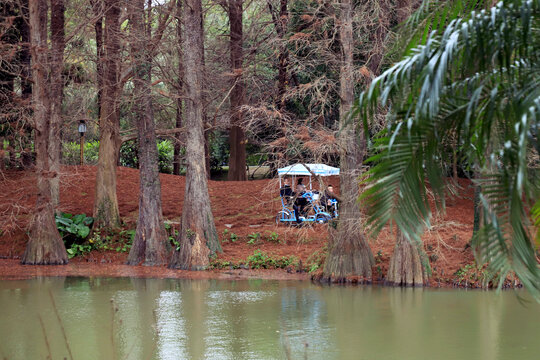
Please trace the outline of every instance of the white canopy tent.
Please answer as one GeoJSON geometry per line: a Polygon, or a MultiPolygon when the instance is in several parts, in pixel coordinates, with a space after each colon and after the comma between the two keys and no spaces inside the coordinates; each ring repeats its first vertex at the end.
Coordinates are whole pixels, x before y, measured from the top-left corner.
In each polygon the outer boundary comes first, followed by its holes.
{"type": "Polygon", "coordinates": [[[278,169],[278,174],[280,182],[280,189],[282,186],[282,176],[309,176],[310,182],[309,184],[311,189],[311,178],[313,175],[320,176],[330,176],[339,175],[340,169],[323,164],[294,164],[278,169]]]}
{"type": "Polygon", "coordinates": [[[312,174],[319,176],[328,176],[339,175],[340,169],[323,164],[295,164],[278,169],[278,174],[280,177],[285,175],[296,176],[312,176],[312,174]]]}

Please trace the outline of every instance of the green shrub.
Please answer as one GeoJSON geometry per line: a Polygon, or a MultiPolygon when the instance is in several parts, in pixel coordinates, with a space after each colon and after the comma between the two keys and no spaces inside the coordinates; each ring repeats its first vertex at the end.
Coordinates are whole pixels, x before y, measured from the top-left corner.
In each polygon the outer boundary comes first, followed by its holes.
{"type": "MultiPolygon", "coordinates": [[[[70,165],[76,165],[80,164],[80,142],[64,142],[62,145],[63,149],[62,153],[63,157],[63,163],[70,165]]],[[[89,141],[84,143],[84,160],[85,164],[90,165],[95,165],[97,164],[99,148],[99,141],[95,140],[96,141],[89,141]]]]}
{"type": "Polygon", "coordinates": [[[279,235],[275,232],[272,232],[268,235],[267,240],[267,241],[276,243],[280,243],[282,241],[279,239],[279,235]]]}
{"type": "Polygon", "coordinates": [[[263,164],[264,162],[268,161],[268,155],[263,153],[263,148],[260,146],[254,144],[248,143],[246,145],[246,164],[250,166],[255,166],[263,164]]]}
{"type": "MultiPolygon", "coordinates": [[[[158,140],[157,143],[159,172],[172,174],[173,170],[174,144],[169,140],[158,140]]],[[[138,147],[138,141],[130,141],[123,144],[120,150],[120,165],[128,167],[135,168],[139,168],[138,147]]]]}
{"type": "Polygon", "coordinates": [[[135,168],[139,168],[138,149],[138,143],[135,139],[131,141],[127,141],[122,144],[120,148],[119,161],[120,165],[126,167],[135,168]]]}
{"type": "Polygon", "coordinates": [[[229,150],[228,137],[225,132],[215,131],[210,133],[209,139],[210,155],[210,169],[212,173],[220,172],[224,166],[228,164],[229,158],[229,150]]]}
{"type": "Polygon", "coordinates": [[[158,152],[158,158],[159,172],[164,173],[172,174],[173,170],[174,150],[174,144],[169,140],[162,140],[157,142],[158,152]]]}
{"type": "MultiPolygon", "coordinates": [[[[165,140],[158,140],[157,144],[158,152],[158,159],[159,171],[163,173],[173,173],[174,145],[171,140],[165,140]]],[[[119,158],[120,165],[126,167],[135,168],[139,168],[138,149],[138,140],[131,140],[123,143],[120,149],[119,158]]],[[[80,142],[65,142],[63,145],[63,163],[70,165],[76,165],[80,164],[80,142]]],[[[84,162],[88,165],[96,165],[98,161],[99,145],[99,140],[84,142],[84,162]]],[[[183,147],[180,153],[186,153],[183,147]]]]}
{"type": "Polygon", "coordinates": [[[68,213],[61,213],[56,215],[55,219],[57,227],[60,233],[63,238],[70,237],[74,238],[76,240],[80,240],[85,239],[89,235],[90,231],[89,227],[93,222],[93,217],[88,217],[84,214],[73,215],[68,213]]]}
{"type": "Polygon", "coordinates": [[[74,257],[83,255],[92,251],[92,245],[88,244],[80,244],[73,243],[70,247],[66,249],[67,254],[70,259],[74,257]]]}
{"type": "Polygon", "coordinates": [[[263,269],[276,268],[285,268],[289,266],[298,266],[299,262],[297,257],[293,256],[284,256],[277,258],[266,254],[259,249],[256,249],[252,255],[248,256],[246,263],[250,268],[254,269],[258,269],[263,268],[263,269]]]}
{"type": "Polygon", "coordinates": [[[84,214],[73,215],[68,213],[62,213],[56,215],[55,219],[56,225],[63,239],[66,249],[69,258],[83,254],[91,251],[93,247],[92,243],[85,242],[85,240],[88,236],[90,232],[90,226],[93,222],[93,217],[88,217],[84,214]]]}
{"type": "Polygon", "coordinates": [[[248,239],[247,244],[253,245],[252,244],[258,243],[261,238],[261,234],[257,232],[258,233],[253,233],[248,235],[248,239]]]}
{"type": "Polygon", "coordinates": [[[262,268],[266,269],[272,267],[274,267],[274,262],[272,258],[270,257],[265,253],[258,249],[257,248],[252,255],[248,256],[247,260],[247,264],[248,264],[250,268],[257,269],[262,268]]]}

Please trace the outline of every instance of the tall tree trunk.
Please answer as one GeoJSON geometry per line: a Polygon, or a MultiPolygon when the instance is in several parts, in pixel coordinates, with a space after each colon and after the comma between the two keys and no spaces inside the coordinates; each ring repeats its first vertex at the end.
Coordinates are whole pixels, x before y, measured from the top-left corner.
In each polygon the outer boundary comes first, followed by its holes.
{"type": "Polygon", "coordinates": [[[417,247],[417,244],[414,244],[407,240],[401,231],[397,228],[396,241],[393,255],[390,260],[390,265],[386,280],[388,284],[399,286],[424,286],[427,282],[428,277],[425,265],[422,261],[420,253],[422,250],[417,247]]]}
{"type": "MultiPolygon", "coordinates": [[[[388,30],[391,26],[391,21],[392,17],[390,15],[393,9],[393,1],[389,0],[378,0],[374,6],[377,10],[378,19],[376,21],[377,26],[374,32],[372,32],[369,40],[371,44],[371,49],[367,65],[372,73],[376,74],[380,72],[381,65],[385,52],[385,42],[388,30]]],[[[398,9],[401,9],[401,4],[398,4],[398,9]]],[[[403,16],[401,13],[399,16],[403,16]]]]}
{"type": "Polygon", "coordinates": [[[29,240],[24,254],[21,260],[22,264],[66,264],[68,260],[64,244],[57,229],[55,222],[50,180],[51,172],[48,155],[50,127],[50,118],[48,112],[50,105],[50,85],[46,78],[48,61],[47,56],[47,34],[46,29],[47,9],[43,1],[29,0],[32,64],[34,84],[32,93],[33,97],[35,137],[35,147],[37,154],[36,167],[38,184],[38,191],[35,214],[31,222],[29,240]]]}
{"type": "Polygon", "coordinates": [[[30,65],[31,61],[29,43],[30,45],[30,31],[28,21],[29,17],[28,0],[20,0],[20,15],[19,28],[21,44],[18,56],[21,68],[20,73],[22,99],[30,99],[32,92],[31,70],[30,65]]]}
{"type": "Polygon", "coordinates": [[[279,46],[278,67],[278,97],[276,103],[277,108],[281,110],[285,108],[285,101],[284,96],[286,92],[287,80],[287,72],[289,57],[287,46],[284,41],[287,28],[288,18],[288,0],[280,0],[280,8],[277,17],[273,7],[271,0],[267,0],[267,2],[278,38],[281,42],[279,46]]]}
{"type": "Polygon", "coordinates": [[[101,108],[101,103],[103,88],[103,75],[104,59],[103,36],[103,0],[92,0],[91,2],[93,11],[93,15],[98,18],[97,19],[94,25],[96,42],[96,63],[97,97],[97,104],[98,114],[97,116],[100,120],[101,108]]]}
{"type": "Polygon", "coordinates": [[[64,0],[51,0],[51,36],[52,50],[50,55],[51,61],[51,75],[50,102],[51,106],[50,115],[50,130],[49,147],[48,151],[51,171],[51,184],[52,202],[55,209],[58,207],[60,199],[60,178],[61,146],[62,110],[63,91],[64,85],[63,74],[63,57],[65,45],[64,30],[64,0]]]}
{"type": "MultiPolygon", "coordinates": [[[[278,68],[278,93],[279,101],[278,108],[282,110],[285,106],[285,101],[284,96],[286,92],[287,80],[288,56],[289,58],[288,51],[286,44],[282,43],[280,46],[280,53],[278,59],[279,63],[278,68]]],[[[284,40],[287,27],[288,15],[287,4],[288,6],[288,0],[280,0],[280,10],[279,17],[281,30],[279,35],[282,41],[284,40]]]]}
{"type": "MultiPolygon", "coordinates": [[[[423,249],[419,248],[419,244],[412,243],[405,238],[401,231],[397,227],[396,241],[393,255],[390,260],[390,265],[386,280],[387,283],[398,286],[423,286],[427,284],[428,278],[427,267],[429,266],[427,258],[421,259],[424,256],[423,249]]],[[[399,0],[393,5],[386,0],[380,4],[381,10],[379,17],[384,18],[384,20],[379,22],[379,26],[374,35],[373,41],[377,50],[370,64],[370,68],[374,73],[378,72],[384,51],[383,42],[386,37],[388,25],[388,18],[383,15],[388,13],[391,6],[395,6],[395,16],[394,23],[403,23],[411,14],[418,0],[399,0]]]]}
{"type": "MultiPolygon", "coordinates": [[[[207,111],[209,102],[206,95],[206,92],[203,92],[203,101],[202,99],[203,107],[204,138],[205,142],[204,143],[206,175],[208,181],[211,177],[211,168],[210,140],[210,135],[209,130],[211,126],[208,120],[208,113],[207,111]]],[[[206,59],[205,55],[204,42],[200,50],[201,54],[201,68],[203,72],[203,89],[207,89],[206,68],[206,59]]],[[[204,33],[204,18],[202,12],[201,14],[200,30],[203,35],[204,33]]]]}
{"type": "Polygon", "coordinates": [[[347,120],[354,100],[354,84],[353,51],[354,47],[353,30],[353,0],[341,0],[340,23],[341,27],[339,32],[342,52],[342,65],[340,71],[340,117],[341,115],[339,142],[341,151],[340,156],[340,180],[341,196],[343,200],[340,204],[340,215],[336,231],[332,230],[329,233],[329,252],[324,266],[323,275],[324,280],[340,282],[351,276],[359,276],[365,281],[371,281],[374,262],[371,250],[366,240],[360,221],[362,215],[356,200],[359,194],[358,180],[359,170],[366,153],[366,144],[362,129],[357,132],[354,122],[347,120]]]}
{"type": "MultiPolygon", "coordinates": [[[[173,175],[180,175],[181,171],[182,145],[183,141],[182,140],[182,134],[178,132],[175,136],[174,148],[173,163],[173,175]]],[[[182,118],[183,118],[182,103],[182,99],[178,98],[176,102],[177,107],[176,112],[176,117],[175,128],[181,128],[183,123],[182,118]]]]}
{"type": "MultiPolygon", "coordinates": [[[[177,107],[176,116],[176,128],[182,128],[183,108],[183,102],[182,98],[183,94],[183,76],[182,47],[178,45],[178,71],[177,94],[177,98],[176,103],[177,107]]],[[[177,133],[175,136],[173,163],[173,174],[180,175],[181,165],[182,133],[177,133]]],[[[177,41],[180,45],[182,42],[182,24],[181,20],[182,0],[177,0],[177,11],[176,15],[177,25],[177,41]]]]}
{"type": "Polygon", "coordinates": [[[114,228],[120,226],[120,220],[116,189],[117,160],[120,141],[119,136],[119,124],[117,103],[118,91],[118,65],[120,54],[119,36],[120,30],[119,22],[120,10],[118,0],[105,0],[105,7],[104,58],[103,97],[101,101],[101,107],[99,123],[100,133],[100,144],[99,148],[94,207],[94,227],[114,228]]]}
{"type": "Polygon", "coordinates": [[[12,56],[8,55],[11,53],[11,48],[14,48],[18,41],[17,30],[13,25],[7,28],[3,27],[9,23],[10,19],[16,15],[14,6],[8,2],[8,3],[0,3],[0,22],[3,26],[0,29],[0,44],[2,52],[4,56],[0,57],[0,115],[7,118],[12,110],[14,94],[15,66],[15,62],[12,56]]]}
{"type": "Polygon", "coordinates": [[[186,155],[187,165],[185,193],[180,232],[178,238],[180,245],[180,250],[175,252],[169,267],[191,270],[203,270],[209,265],[209,255],[221,250],[210,204],[204,159],[204,130],[202,102],[203,98],[202,92],[203,76],[201,67],[203,43],[202,24],[202,7],[201,0],[185,0],[182,15],[184,27],[184,36],[182,46],[184,50],[183,62],[185,67],[184,80],[186,98],[185,103],[186,115],[185,119],[188,132],[186,138],[186,155]]]}
{"type": "Polygon", "coordinates": [[[236,181],[244,181],[247,179],[246,168],[246,148],[245,135],[242,127],[242,122],[243,116],[241,108],[245,102],[245,86],[242,75],[243,71],[243,25],[242,21],[243,9],[243,0],[228,0],[228,8],[230,28],[230,50],[232,74],[233,74],[232,83],[234,86],[230,94],[231,116],[231,126],[229,134],[230,153],[228,179],[236,181]]]}
{"type": "MultiPolygon", "coordinates": [[[[140,187],[139,196],[139,213],[135,238],[127,260],[127,265],[135,265],[143,261],[146,266],[162,265],[166,263],[166,247],[167,236],[163,223],[160,182],[159,175],[157,146],[151,96],[151,59],[145,47],[149,37],[145,35],[144,20],[144,0],[137,0],[131,2],[132,8],[132,51],[134,74],[134,111],[137,117],[139,148],[140,187]]],[[[147,21],[151,21],[150,17],[147,21]]]]}

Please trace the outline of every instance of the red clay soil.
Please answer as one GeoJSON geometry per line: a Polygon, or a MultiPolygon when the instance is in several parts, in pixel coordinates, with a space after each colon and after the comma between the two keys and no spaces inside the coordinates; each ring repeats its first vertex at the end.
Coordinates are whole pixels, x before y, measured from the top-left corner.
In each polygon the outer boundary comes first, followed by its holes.
{"type": "MultiPolygon", "coordinates": [[[[32,171],[7,171],[0,175],[0,279],[40,276],[111,276],[217,278],[309,279],[310,275],[304,272],[297,272],[298,268],[306,269],[324,254],[327,235],[327,224],[298,228],[275,225],[274,218],[281,206],[279,198],[278,184],[276,180],[258,180],[243,182],[210,181],[209,185],[212,207],[218,232],[222,241],[223,253],[218,256],[217,262],[245,263],[248,256],[259,250],[273,257],[294,256],[301,261],[301,266],[284,270],[255,270],[231,269],[194,272],[171,270],[164,267],[123,266],[128,254],[111,251],[94,251],[88,255],[71,259],[67,266],[25,266],[18,264],[27,243],[26,228],[31,217],[36,199],[36,177],[32,171]],[[259,233],[261,238],[250,244],[249,234],[259,233]],[[278,234],[279,242],[269,240],[273,233],[278,234]],[[239,238],[235,241],[230,241],[232,232],[239,238]]],[[[431,286],[448,286],[456,282],[455,272],[466,265],[474,263],[473,255],[467,245],[472,233],[473,209],[472,201],[473,191],[468,180],[460,179],[460,197],[448,201],[446,214],[434,220],[431,228],[424,236],[426,253],[430,258],[433,272],[431,286]]],[[[77,214],[84,213],[91,216],[93,204],[96,168],[92,166],[70,166],[64,168],[61,189],[61,211],[77,214]]],[[[117,188],[120,211],[126,228],[135,228],[138,209],[139,172],[135,169],[119,167],[117,188]]],[[[179,223],[183,203],[185,180],[183,176],[161,174],[163,209],[164,218],[173,223],[179,223]]],[[[384,279],[394,244],[393,235],[385,229],[377,239],[371,239],[370,244],[377,263],[374,268],[374,282],[384,279]]],[[[328,179],[339,190],[339,178],[328,179]]]]}

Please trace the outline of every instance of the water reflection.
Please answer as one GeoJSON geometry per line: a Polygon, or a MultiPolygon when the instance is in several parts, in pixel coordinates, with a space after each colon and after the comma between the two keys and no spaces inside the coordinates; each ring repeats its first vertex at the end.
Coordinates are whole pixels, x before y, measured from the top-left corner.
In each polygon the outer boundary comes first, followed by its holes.
{"type": "Polygon", "coordinates": [[[157,325],[156,324],[158,358],[165,360],[172,360],[180,358],[187,358],[187,354],[184,350],[186,346],[186,338],[185,321],[182,315],[182,300],[181,293],[177,291],[162,291],[158,299],[156,315],[157,325]]]}
{"type": "Polygon", "coordinates": [[[44,278],[27,281],[0,281],[0,358],[21,359],[70,358],[69,350],[75,359],[388,359],[536,359],[540,349],[540,306],[534,302],[523,308],[513,293],[496,294],[492,292],[407,289],[368,287],[323,287],[301,282],[244,281],[127,279],[73,278],[44,278]],[[57,319],[56,310],[62,320],[57,319]]]}

